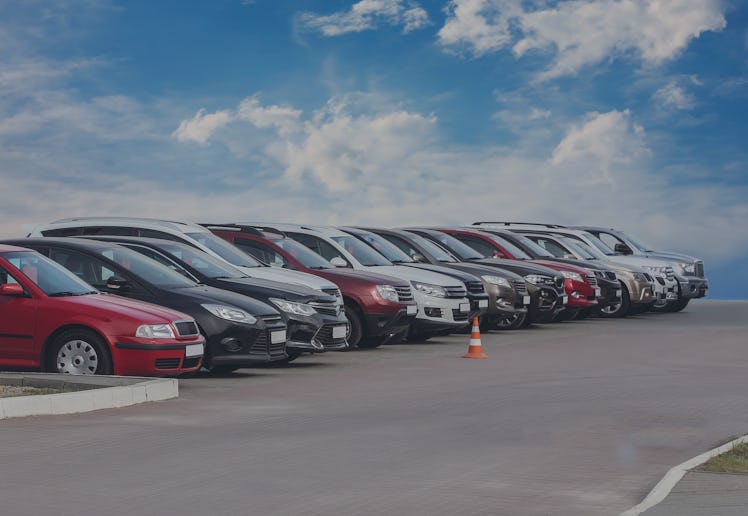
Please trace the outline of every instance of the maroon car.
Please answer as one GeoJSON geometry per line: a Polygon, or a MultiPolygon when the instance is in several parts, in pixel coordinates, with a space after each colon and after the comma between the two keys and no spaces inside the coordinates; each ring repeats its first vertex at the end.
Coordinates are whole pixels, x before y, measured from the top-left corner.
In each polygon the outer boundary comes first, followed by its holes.
{"type": "Polygon", "coordinates": [[[338,285],[344,298],[345,311],[350,324],[349,345],[353,347],[369,348],[376,347],[392,339],[398,339],[405,334],[410,323],[417,313],[417,305],[414,300],[410,285],[405,281],[389,276],[337,267],[303,245],[275,230],[269,228],[233,225],[205,225],[213,232],[264,263],[317,275],[338,285]]]}

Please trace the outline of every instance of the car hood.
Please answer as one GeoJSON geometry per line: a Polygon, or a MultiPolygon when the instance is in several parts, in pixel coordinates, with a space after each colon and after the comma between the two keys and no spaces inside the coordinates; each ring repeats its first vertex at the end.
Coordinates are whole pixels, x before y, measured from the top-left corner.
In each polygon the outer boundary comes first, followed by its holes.
{"type": "Polygon", "coordinates": [[[470,263],[484,264],[505,269],[523,276],[530,274],[542,274],[554,277],[561,275],[555,270],[551,269],[551,268],[520,260],[514,260],[495,258],[483,258],[470,263]]]}
{"type": "Polygon", "coordinates": [[[192,320],[190,316],[176,310],[146,302],[104,293],[58,298],[79,306],[81,312],[96,312],[100,314],[102,310],[108,310],[120,317],[124,315],[147,324],[156,324],[187,319],[192,320]]]}
{"type": "Polygon", "coordinates": [[[414,281],[431,284],[444,287],[447,286],[465,286],[459,281],[452,277],[441,274],[412,267],[399,265],[389,265],[387,266],[366,266],[365,270],[370,271],[375,271],[382,274],[388,275],[405,280],[409,282],[414,281]]]}
{"type": "Polygon", "coordinates": [[[210,280],[211,285],[218,288],[238,293],[243,295],[265,300],[269,298],[279,298],[294,302],[307,303],[312,301],[326,303],[337,303],[337,298],[323,293],[318,290],[300,285],[285,283],[257,278],[219,278],[210,280]]]}
{"type": "Polygon", "coordinates": [[[404,266],[411,267],[434,272],[455,278],[463,282],[471,282],[480,281],[480,277],[462,270],[440,265],[420,263],[410,263],[404,266]]]}
{"type": "Polygon", "coordinates": [[[583,266],[579,263],[572,264],[566,263],[562,263],[549,260],[532,260],[532,264],[533,263],[559,271],[575,272],[583,275],[587,273],[583,266]]]}
{"type": "Polygon", "coordinates": [[[243,310],[253,315],[279,316],[279,312],[275,308],[270,305],[251,297],[226,290],[204,285],[195,285],[197,286],[174,289],[173,292],[196,303],[203,304],[220,304],[232,306],[243,310]]]}
{"type": "Polygon", "coordinates": [[[673,266],[673,262],[670,260],[665,260],[632,255],[613,255],[607,257],[606,261],[613,263],[624,265],[629,265],[637,267],[660,267],[673,266]]]}
{"type": "Polygon", "coordinates": [[[503,277],[507,279],[516,280],[524,279],[521,275],[515,273],[510,271],[486,265],[476,264],[465,262],[455,262],[444,266],[460,270],[479,277],[486,275],[503,277]]]}
{"type": "Polygon", "coordinates": [[[365,282],[375,285],[391,284],[397,286],[409,286],[408,282],[401,279],[383,274],[374,273],[367,270],[356,270],[348,268],[341,268],[315,270],[314,272],[326,277],[331,281],[336,282],[336,278],[340,278],[343,281],[351,280],[365,282]]]}
{"type": "Polygon", "coordinates": [[[310,274],[294,270],[271,267],[254,267],[250,268],[244,267],[236,267],[244,273],[253,278],[260,278],[285,283],[300,285],[319,290],[337,288],[337,286],[326,279],[310,274]]]}
{"type": "Polygon", "coordinates": [[[694,263],[702,260],[685,254],[679,253],[666,252],[656,251],[646,252],[647,257],[664,260],[672,262],[690,263],[694,263]]]}

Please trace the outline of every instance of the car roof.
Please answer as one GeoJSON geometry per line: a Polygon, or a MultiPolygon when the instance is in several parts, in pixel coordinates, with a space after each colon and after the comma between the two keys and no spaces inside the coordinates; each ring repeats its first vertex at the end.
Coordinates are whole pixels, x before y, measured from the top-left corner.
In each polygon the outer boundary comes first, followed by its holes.
{"type": "Polygon", "coordinates": [[[11,239],[4,240],[12,243],[11,245],[23,246],[25,242],[30,245],[39,245],[48,246],[52,245],[71,248],[92,250],[119,247],[114,243],[70,237],[31,237],[33,238],[11,239]]]}
{"type": "Polygon", "coordinates": [[[28,251],[30,249],[15,245],[7,244],[0,244],[0,253],[7,252],[28,251]]]}
{"type": "MultiPolygon", "coordinates": [[[[160,248],[165,244],[181,247],[195,251],[204,252],[186,243],[168,239],[162,239],[146,237],[142,237],[111,235],[86,235],[78,237],[64,237],[65,240],[70,239],[88,241],[96,241],[100,242],[138,244],[144,245],[148,247],[160,248]]],[[[44,240],[50,240],[50,237],[45,237],[44,240]]]]}
{"type": "Polygon", "coordinates": [[[331,226],[302,224],[280,223],[251,223],[245,225],[258,226],[263,226],[268,227],[286,232],[293,231],[311,234],[320,234],[328,237],[337,236],[350,236],[349,234],[331,226]]]}
{"type": "Polygon", "coordinates": [[[76,217],[60,219],[48,224],[44,224],[37,226],[36,230],[71,227],[102,226],[108,226],[121,225],[129,227],[134,227],[152,229],[159,229],[168,228],[180,232],[209,231],[196,223],[191,222],[149,218],[127,217],[76,217]]]}

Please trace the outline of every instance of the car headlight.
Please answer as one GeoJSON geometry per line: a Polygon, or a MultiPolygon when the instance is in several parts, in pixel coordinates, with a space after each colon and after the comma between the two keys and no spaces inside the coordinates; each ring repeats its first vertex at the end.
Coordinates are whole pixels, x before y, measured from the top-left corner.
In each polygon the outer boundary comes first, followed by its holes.
{"type": "Polygon", "coordinates": [[[159,338],[175,338],[174,332],[169,324],[156,324],[152,325],[142,325],[138,327],[135,333],[135,337],[156,339],[159,338]]]}
{"type": "Polygon", "coordinates": [[[570,279],[574,281],[580,282],[584,282],[584,280],[580,274],[572,271],[561,271],[561,272],[564,277],[565,278],[570,279]]]}
{"type": "Polygon", "coordinates": [[[505,278],[499,276],[489,275],[485,275],[480,277],[488,283],[509,288],[511,288],[509,281],[505,278]]]}
{"type": "Polygon", "coordinates": [[[645,274],[640,272],[634,272],[633,274],[633,278],[637,281],[648,282],[648,280],[645,274]]]}
{"type": "Polygon", "coordinates": [[[311,306],[307,304],[299,303],[276,298],[271,298],[268,300],[282,311],[290,314],[306,316],[314,315],[317,311],[311,306]]]}
{"type": "Polygon", "coordinates": [[[231,306],[212,304],[205,304],[200,305],[212,314],[220,318],[231,321],[249,324],[253,324],[257,322],[256,318],[243,310],[231,306]]]}
{"type": "Polygon", "coordinates": [[[680,267],[684,274],[695,274],[695,270],[696,264],[694,263],[685,263],[681,262],[677,263],[678,267],[680,267]]]}
{"type": "Polygon", "coordinates": [[[385,300],[395,302],[399,302],[399,297],[397,291],[394,286],[390,285],[376,285],[376,289],[380,296],[385,300]]]}
{"type": "Polygon", "coordinates": [[[426,284],[427,283],[412,282],[413,287],[417,290],[427,295],[435,297],[446,298],[446,290],[442,287],[436,285],[426,284]]]}

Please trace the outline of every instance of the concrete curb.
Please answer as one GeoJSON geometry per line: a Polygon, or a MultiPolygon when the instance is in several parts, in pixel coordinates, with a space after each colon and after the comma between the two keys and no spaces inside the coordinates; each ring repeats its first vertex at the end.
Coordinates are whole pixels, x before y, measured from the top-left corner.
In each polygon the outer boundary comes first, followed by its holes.
{"type": "Polygon", "coordinates": [[[662,502],[687,472],[692,469],[704,463],[714,456],[719,455],[728,451],[735,445],[748,442],[748,435],[745,435],[695,457],[676,466],[670,469],[660,481],[654,487],[641,503],[622,513],[620,516],[636,516],[662,502]]]}
{"type": "Polygon", "coordinates": [[[159,401],[178,397],[178,380],[174,378],[156,378],[101,376],[76,376],[40,373],[0,373],[0,384],[9,385],[48,388],[71,388],[79,390],[57,394],[24,396],[0,398],[0,420],[9,418],[42,415],[54,415],[78,413],[110,408],[117,408],[150,401],[159,401]]]}

